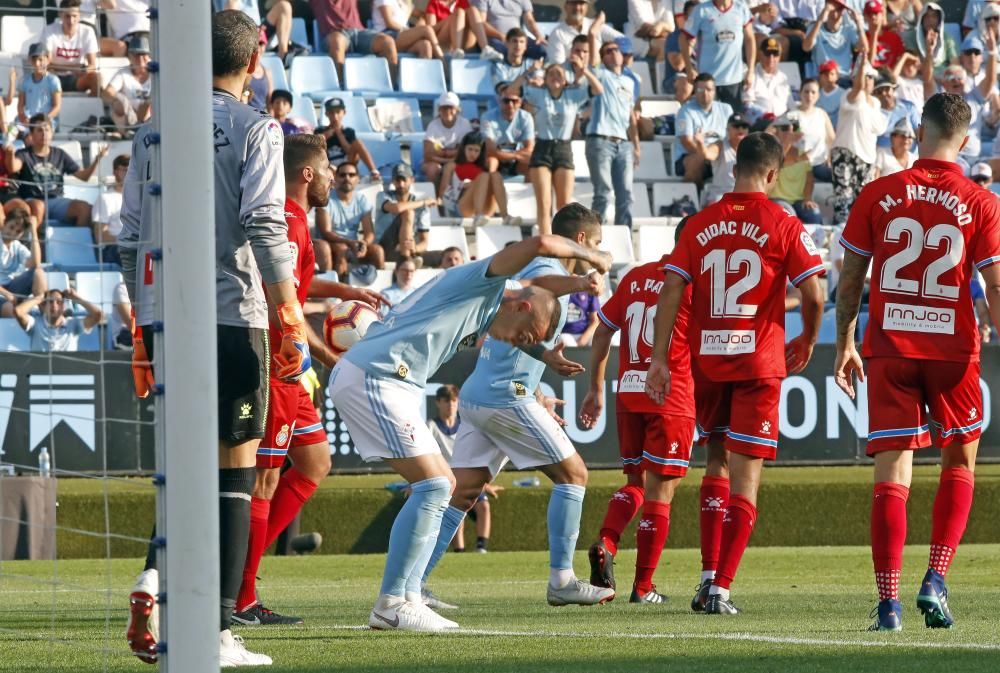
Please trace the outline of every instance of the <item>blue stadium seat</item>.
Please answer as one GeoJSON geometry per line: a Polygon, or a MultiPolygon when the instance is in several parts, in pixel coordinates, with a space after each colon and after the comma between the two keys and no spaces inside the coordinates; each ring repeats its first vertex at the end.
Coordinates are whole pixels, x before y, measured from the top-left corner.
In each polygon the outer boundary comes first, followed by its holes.
{"type": "Polygon", "coordinates": [[[817,343],[826,344],[832,344],[836,343],[836,308],[831,308],[824,312],[821,324],[817,343]]]}
{"type": "Polygon", "coordinates": [[[803,330],[803,323],[801,313],[797,311],[790,311],[785,313],[784,321],[785,337],[786,341],[790,340],[800,335],[803,330]]]}
{"type": "Polygon", "coordinates": [[[24,331],[15,318],[0,318],[0,351],[15,352],[25,352],[30,351],[30,338],[24,331]]]}
{"type": "Polygon", "coordinates": [[[478,99],[491,99],[495,97],[492,86],[491,73],[492,64],[489,60],[471,59],[452,59],[450,63],[452,90],[461,97],[469,96],[478,99]]]}
{"type": "Polygon", "coordinates": [[[320,125],[319,124],[313,102],[308,96],[302,95],[295,95],[293,98],[293,104],[290,116],[308,124],[314,128],[320,125]]]}
{"type": "Polygon", "coordinates": [[[305,19],[298,17],[293,17],[290,34],[290,40],[295,43],[305,46],[309,46],[310,43],[308,37],[305,19]]]}
{"type": "Polygon", "coordinates": [[[313,21],[313,38],[312,45],[314,53],[321,54],[329,52],[322,38],[318,22],[315,18],[313,21]]]}
{"type": "Polygon", "coordinates": [[[304,95],[316,102],[321,102],[332,96],[341,92],[341,87],[333,61],[329,56],[323,55],[315,56],[300,56],[293,59],[289,73],[289,81],[292,91],[297,95],[304,95]]]}
{"type": "Polygon", "coordinates": [[[443,65],[442,61],[435,59],[404,59],[399,61],[399,78],[400,92],[412,95],[425,100],[432,100],[436,98],[447,90],[443,65]]]}
{"type": "Polygon", "coordinates": [[[386,104],[390,103],[395,104],[404,103],[409,106],[411,114],[410,119],[415,132],[424,132],[424,128],[419,101],[413,97],[402,97],[398,98],[384,98],[376,100],[373,107],[379,107],[380,104],[386,104]]]}
{"type": "Polygon", "coordinates": [[[345,117],[342,124],[346,127],[352,128],[359,133],[374,133],[368,113],[368,107],[364,99],[360,97],[348,96],[340,96],[345,104],[345,117]]]}
{"type": "Polygon", "coordinates": [[[86,227],[50,227],[46,235],[45,250],[45,259],[54,267],[62,271],[96,270],[99,266],[95,257],[94,246],[91,230],[86,227]]]}
{"type": "Polygon", "coordinates": [[[77,351],[84,352],[100,351],[103,331],[100,326],[96,326],[88,333],[81,333],[79,337],[77,351]]]}
{"type": "Polygon", "coordinates": [[[355,57],[346,59],[344,65],[344,89],[359,95],[372,98],[381,95],[392,95],[396,93],[392,85],[387,59],[380,57],[355,57]]]}
{"type": "Polygon", "coordinates": [[[424,154],[423,140],[417,141],[414,138],[414,141],[410,143],[410,162],[415,175],[418,180],[423,177],[421,170],[424,154]]]}
{"type": "MultiPolygon", "coordinates": [[[[398,142],[384,140],[382,141],[374,141],[365,143],[375,165],[381,174],[387,178],[391,175],[392,168],[402,162],[400,146],[398,142]]],[[[364,176],[369,175],[369,171],[362,162],[358,167],[360,173],[364,176]]]]}
{"type": "Polygon", "coordinates": [[[266,54],[262,59],[261,64],[270,71],[274,88],[289,90],[290,87],[284,66],[280,58],[272,54],[266,54]]]}

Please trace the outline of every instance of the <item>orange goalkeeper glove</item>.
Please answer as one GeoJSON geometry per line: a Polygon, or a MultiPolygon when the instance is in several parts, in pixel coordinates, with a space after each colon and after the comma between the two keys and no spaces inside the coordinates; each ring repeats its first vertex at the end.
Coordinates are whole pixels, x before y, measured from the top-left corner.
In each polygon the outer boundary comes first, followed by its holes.
{"type": "Polygon", "coordinates": [[[311,367],[311,358],[307,338],[305,319],[299,302],[295,301],[278,305],[276,311],[280,324],[282,335],[280,347],[274,355],[275,373],[280,380],[291,382],[296,381],[304,375],[311,367]]]}
{"type": "Polygon", "coordinates": [[[141,328],[135,324],[134,308],[131,317],[131,325],[133,338],[132,371],[135,392],[138,398],[143,399],[147,397],[155,384],[155,380],[151,362],[147,354],[141,328]]]}

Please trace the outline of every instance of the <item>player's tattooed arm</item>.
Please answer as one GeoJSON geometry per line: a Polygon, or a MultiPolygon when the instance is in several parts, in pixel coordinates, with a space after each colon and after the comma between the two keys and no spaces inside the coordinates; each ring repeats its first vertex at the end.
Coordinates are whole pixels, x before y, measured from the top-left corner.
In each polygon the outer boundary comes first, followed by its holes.
{"type": "Polygon", "coordinates": [[[836,383],[851,399],[855,399],[854,376],[860,381],[864,381],[864,373],[861,358],[856,349],[854,337],[863,288],[868,267],[869,259],[845,249],[842,271],[837,289],[836,311],[837,333],[836,356],[834,374],[836,383]]]}

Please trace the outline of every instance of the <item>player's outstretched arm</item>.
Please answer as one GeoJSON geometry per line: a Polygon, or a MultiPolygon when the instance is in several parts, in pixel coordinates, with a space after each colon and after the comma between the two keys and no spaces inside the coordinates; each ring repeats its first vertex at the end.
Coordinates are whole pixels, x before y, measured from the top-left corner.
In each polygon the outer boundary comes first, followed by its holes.
{"type": "Polygon", "coordinates": [[[604,389],[605,371],[614,332],[602,322],[597,327],[593,338],[591,354],[591,364],[590,387],[581,407],[579,417],[582,425],[588,429],[595,426],[603,411],[604,401],[604,389]]]}
{"type": "Polygon", "coordinates": [[[519,278],[518,282],[524,286],[534,286],[543,288],[548,290],[557,296],[561,296],[578,292],[585,292],[593,296],[600,296],[604,288],[603,276],[592,271],[584,276],[546,275],[529,279],[519,278]]]}
{"type": "Polygon", "coordinates": [[[670,374],[668,364],[668,352],[670,340],[679,309],[682,296],[686,283],[684,279],[673,273],[668,273],[660,292],[657,304],[657,311],[654,322],[654,341],[650,364],[645,385],[645,392],[656,404],[662,404],[670,390],[670,374]]]}
{"type": "Polygon", "coordinates": [[[864,380],[862,360],[856,349],[854,337],[861,301],[861,297],[869,262],[868,258],[845,249],[840,279],[838,282],[836,307],[837,337],[835,368],[834,372],[836,384],[852,399],[856,398],[853,377],[856,374],[860,382],[864,380]]]}
{"type": "Polygon", "coordinates": [[[561,236],[546,234],[529,238],[509,246],[494,255],[489,266],[488,276],[512,276],[518,273],[536,257],[572,258],[587,262],[602,274],[610,270],[612,260],[610,254],[585,248],[570,240],[561,236]]]}
{"type": "Polygon", "coordinates": [[[362,301],[378,308],[380,303],[391,308],[391,304],[384,295],[366,288],[357,288],[346,284],[314,277],[310,283],[308,296],[312,298],[338,298],[344,301],[353,300],[362,301]]]}
{"type": "Polygon", "coordinates": [[[790,341],[786,346],[786,367],[789,374],[795,374],[803,370],[810,360],[814,346],[817,340],[822,318],[824,302],[822,289],[817,275],[812,275],[798,285],[800,306],[803,322],[803,330],[801,334],[790,341]]]}

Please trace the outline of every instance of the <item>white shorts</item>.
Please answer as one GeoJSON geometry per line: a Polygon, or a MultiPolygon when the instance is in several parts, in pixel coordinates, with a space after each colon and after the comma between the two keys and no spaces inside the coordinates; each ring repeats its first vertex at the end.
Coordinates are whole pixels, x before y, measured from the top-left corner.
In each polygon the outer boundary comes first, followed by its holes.
{"type": "Polygon", "coordinates": [[[341,359],[331,373],[328,386],[328,395],[346,425],[355,447],[365,462],[396,458],[410,458],[426,454],[441,452],[420,412],[425,402],[423,391],[411,386],[372,376],[345,359],[341,359]]]}
{"type": "Polygon", "coordinates": [[[500,408],[484,407],[459,401],[461,422],[456,438],[451,464],[452,468],[475,468],[488,467],[492,476],[496,476],[509,459],[519,470],[558,463],[576,453],[575,447],[562,428],[537,401],[514,407],[500,408]]]}

